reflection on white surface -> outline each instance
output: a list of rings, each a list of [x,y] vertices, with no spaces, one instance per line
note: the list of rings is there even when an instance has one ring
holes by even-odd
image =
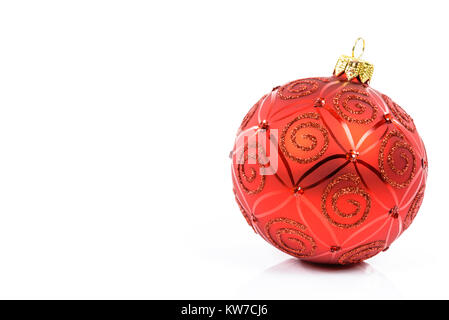
[[[291,274],[298,273],[304,274],[304,271],[312,273],[338,273],[342,274],[347,273],[368,273],[377,272],[368,263],[364,262],[358,263],[360,264],[344,265],[319,264],[303,261],[298,259],[290,258],[265,270],[264,273],[271,273],[269,274],[278,273],[293,273]]]
[[[314,264],[291,258],[267,269],[252,279],[245,285],[241,288],[240,294],[247,298],[284,299],[361,299],[367,298],[378,299],[400,298],[399,292],[388,278],[367,263],[363,262],[355,265],[342,266]]]

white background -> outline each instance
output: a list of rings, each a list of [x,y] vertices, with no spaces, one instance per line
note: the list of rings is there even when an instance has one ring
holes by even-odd
[[[447,32],[449,28],[446,1],[208,1],[2,1],[0,5],[0,298],[260,298],[283,299],[326,298],[448,298],[448,212],[447,135],[449,115],[447,81],[449,72]],[[349,54],[356,37],[362,36],[367,40],[365,58],[376,65],[371,86],[391,96],[412,115],[428,150],[430,169],[424,204],[411,228],[388,251],[353,268],[327,268],[301,263],[267,244],[247,226],[233,198],[229,155],[238,125],[249,108],[270,88],[298,78],[330,75],[339,54]]]

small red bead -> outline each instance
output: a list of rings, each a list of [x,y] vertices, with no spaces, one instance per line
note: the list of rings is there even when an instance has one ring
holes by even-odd
[[[387,123],[392,123],[392,115],[389,113],[385,114],[384,115],[384,119],[386,122]]]
[[[331,252],[336,252],[342,249],[340,248],[342,247],[336,246],[331,246],[330,251]]]
[[[268,129],[269,126],[267,121],[265,120],[263,120],[263,121],[259,123],[259,128],[263,130],[264,130]]]
[[[314,106],[315,107],[323,107],[325,103],[325,102],[324,98],[319,98],[315,101]]]
[[[428,166],[428,163],[426,159],[425,161],[424,157],[421,161],[422,166],[425,170]]]
[[[399,216],[399,210],[397,206],[394,206],[394,207],[390,209],[388,214],[391,215],[392,218],[397,219]]]
[[[296,195],[300,195],[304,194],[304,189],[302,189],[302,188],[298,186],[298,187],[294,189],[294,194]]]
[[[346,153],[346,159],[349,161],[353,162],[357,161],[358,155],[359,157],[359,152],[352,150],[348,150],[350,151]]]

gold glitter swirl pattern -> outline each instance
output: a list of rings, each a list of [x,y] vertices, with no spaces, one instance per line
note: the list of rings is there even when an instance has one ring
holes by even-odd
[[[280,217],[270,220],[265,226],[265,230],[266,234],[274,246],[287,253],[299,258],[307,257],[313,255],[316,249],[316,244],[313,238],[304,232],[307,228],[303,225],[289,218]]]
[[[425,185],[421,186],[416,195],[412,201],[411,205],[403,221],[404,226],[404,230],[408,228],[411,224],[416,216],[420,207],[421,206],[424,195]]]
[[[365,221],[369,213],[371,206],[371,199],[369,193],[360,187],[361,179],[355,174],[351,173],[347,173],[332,180],[327,186],[322,195],[321,204],[322,212],[328,221],[334,225],[341,228],[350,228],[358,226]]]
[[[378,160],[380,172],[384,180],[394,187],[399,189],[407,187],[414,178],[416,169],[416,157],[413,148],[406,140],[402,133],[396,130],[392,130],[383,138],[380,149]]]
[[[335,95],[333,101],[334,107],[339,115],[347,121],[351,123],[366,124],[370,123],[376,119],[378,111],[378,108],[370,98],[367,92],[359,88],[351,87],[345,87]]]
[[[317,90],[319,86],[319,81],[312,79],[302,79],[300,80],[293,81],[279,88],[278,93],[279,97],[284,100],[300,98],[309,95],[313,93]]]
[[[329,135],[327,129],[321,125],[318,121],[320,118],[318,114],[312,112],[310,113],[305,113],[300,115],[288,123],[283,130],[280,140],[280,149],[286,156],[295,161],[301,163],[308,163],[316,160],[322,156],[328,148],[329,142]]]
[[[374,256],[383,250],[385,247],[386,242],[382,240],[378,240],[380,241],[375,241],[361,245],[347,252],[342,254],[338,260],[338,263],[343,264],[341,265],[358,263]]]
[[[410,115],[409,115],[397,104],[390,98],[382,93],[382,97],[385,102],[390,110],[399,122],[408,130],[413,133],[416,129],[414,122]]]
[[[243,190],[247,193],[252,195],[258,193],[262,191],[265,185],[266,176],[261,174],[260,170],[264,168],[264,166],[260,164],[259,160],[263,153],[264,152],[262,147],[257,148],[257,144],[250,146],[247,144],[244,149],[240,156],[240,160],[237,166],[237,179]],[[248,159],[252,159],[254,164],[250,164]],[[259,150],[260,152],[256,151]]]

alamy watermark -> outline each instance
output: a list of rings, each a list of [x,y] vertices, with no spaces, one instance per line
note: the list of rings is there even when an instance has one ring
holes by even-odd
[[[259,173],[262,175],[273,175],[277,173],[278,167],[278,129],[272,129],[268,130],[262,129],[258,129],[256,132],[249,130],[242,131],[237,137],[235,145],[235,163],[239,165],[249,164],[250,165],[259,165]]]

